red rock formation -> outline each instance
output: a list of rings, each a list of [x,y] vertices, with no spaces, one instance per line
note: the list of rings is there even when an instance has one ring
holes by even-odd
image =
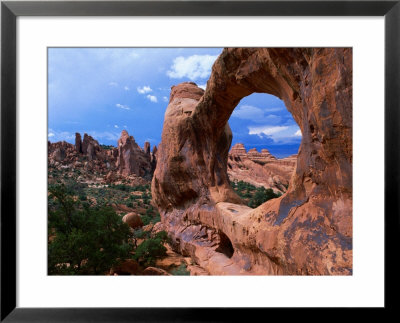
[[[153,174],[156,168],[157,160],[157,146],[154,146],[153,149],[152,154],[151,152],[150,160],[152,171]]]
[[[231,155],[236,157],[240,157],[244,156],[247,157],[247,153],[245,148],[243,144],[242,143],[238,143],[233,146],[232,147],[229,153]]]
[[[124,178],[129,180],[138,184],[144,182],[139,179],[144,178],[145,182],[150,180],[155,168],[156,162],[156,148],[153,149],[153,153],[150,153],[150,147],[149,145],[146,153],[137,145],[132,137],[125,131],[119,141],[121,145],[117,148],[110,147],[102,148],[97,141],[86,133],[82,142],[79,132],[75,136],[75,145],[65,142],[48,143],[48,162],[51,167],[61,168],[70,168],[72,169],[79,168],[82,174],[81,179],[86,178],[88,181],[90,176],[96,174],[102,177],[104,184],[109,183],[117,182]]]
[[[255,148],[251,149],[246,153],[246,151],[243,144],[237,144],[232,147],[228,157],[228,176],[231,181],[242,181],[247,182],[258,187],[263,186],[266,188],[271,188],[276,192],[282,193],[286,192],[291,177],[295,168],[297,155],[282,159],[277,159],[266,149],[262,149],[260,154]]]
[[[94,159],[96,152],[100,150],[99,142],[89,135],[85,133],[84,136],[84,138],[82,142],[82,152],[85,154],[91,155],[89,156],[93,159]],[[89,147],[90,145],[90,149]],[[89,152],[90,150],[90,154]]]
[[[138,263],[135,260],[131,259],[126,259],[116,266],[111,269],[110,271],[110,275],[137,275],[140,267]]]
[[[137,144],[132,136],[130,136],[126,130],[123,130],[120,138],[118,141],[118,152],[117,167],[122,175],[126,175],[135,174],[139,176],[150,176],[151,178],[152,168],[151,170],[150,156],[145,153]]]
[[[82,149],[82,141],[80,133],[75,133],[75,148],[78,153],[82,153],[83,152]]]
[[[146,141],[144,144],[144,150],[145,154],[149,155],[150,157],[150,143]]]
[[[48,147],[49,164],[60,163],[67,163],[70,159],[70,157],[69,157],[74,150],[74,146],[71,144],[64,141],[60,142],[54,143],[49,142]]]
[[[276,160],[276,158],[272,155],[270,153],[267,149],[262,149],[261,152],[262,153],[258,152],[256,148],[253,148],[248,151],[247,157],[254,162],[259,163],[259,164],[263,165],[271,161]]]
[[[162,269],[154,267],[147,267],[143,272],[142,274],[145,275],[152,275],[150,276],[157,275],[161,275],[170,276],[170,274],[166,271]]]
[[[166,111],[161,143],[158,152],[158,162],[152,184],[152,194],[161,214],[162,222],[180,251],[189,255],[199,264],[213,274],[289,274],[348,275],[352,272],[352,48],[234,48],[224,50],[213,65],[212,73],[205,93],[192,83],[183,83],[172,88],[169,104]],[[231,141],[231,133],[227,122],[233,110],[242,98],[254,92],[262,92],[272,94],[282,99],[301,129],[303,137],[297,159],[296,169],[286,194],[277,199],[271,200],[254,210],[238,204],[240,201],[230,188],[227,172],[228,149]],[[215,235],[220,236],[221,246],[215,246]]]

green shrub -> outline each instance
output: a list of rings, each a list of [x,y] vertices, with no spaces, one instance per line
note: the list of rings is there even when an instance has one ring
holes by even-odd
[[[267,189],[263,187],[258,187],[260,188],[257,188],[255,193],[253,197],[250,200],[248,204],[249,207],[255,208],[269,200],[275,198],[279,197],[281,194],[276,194],[271,188]]]
[[[148,239],[142,242],[136,249],[134,258],[140,263],[145,266],[154,266],[157,259],[162,258],[166,256],[166,252],[167,250],[163,244],[167,240],[167,235],[165,231],[161,231],[153,238]]]
[[[156,213],[152,220],[152,224],[153,222],[154,224],[160,222],[161,220],[160,215],[157,211]]]
[[[185,264],[181,264],[180,266],[175,268],[170,271],[171,274],[174,275],[190,275],[190,271],[187,270],[187,266]]]
[[[138,229],[134,231],[134,237],[138,239],[147,239],[149,237],[150,233],[149,231],[145,231],[141,229]]]
[[[144,214],[146,215],[141,215],[141,218],[144,226],[145,226],[151,223],[153,219],[154,218],[150,215]]]
[[[67,191],[64,185],[49,186],[50,197],[57,206],[51,211],[49,207],[48,230],[49,234],[48,253],[48,275],[93,275],[104,274],[121,259],[129,258],[133,246],[130,241],[132,234],[128,225],[122,222],[121,217],[117,215],[111,207],[92,207],[86,202],[82,203],[74,201]]]

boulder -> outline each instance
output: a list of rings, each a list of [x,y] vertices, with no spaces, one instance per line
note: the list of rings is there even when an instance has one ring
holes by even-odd
[[[125,260],[124,260],[118,265],[114,267],[110,270],[110,274],[113,275],[117,274],[118,275],[136,275],[138,272],[139,268],[139,264],[135,260],[131,259],[127,259]]]
[[[143,226],[143,223],[140,217],[140,216],[133,212],[129,212],[131,213],[127,213],[122,219],[122,221],[128,224],[132,229],[136,229]]]
[[[172,274],[170,274],[166,271],[162,269],[154,267],[147,267],[142,273],[142,275],[164,275],[169,276]]]

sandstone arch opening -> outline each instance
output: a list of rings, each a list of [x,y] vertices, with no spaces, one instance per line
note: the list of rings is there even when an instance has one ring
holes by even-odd
[[[235,108],[228,122],[232,132],[232,142],[228,157],[228,176],[233,188],[246,202],[250,206],[254,208],[262,202],[281,195],[287,191],[290,179],[296,166],[296,160],[301,138],[301,131],[282,100],[275,96],[264,93],[253,93],[241,100]]]
[[[348,48],[229,48],[224,50],[215,63],[205,92],[193,83],[182,83],[172,88],[170,102],[166,112],[158,159],[163,161],[157,165],[152,184],[154,200],[160,211],[163,225],[172,237],[180,238],[182,248],[189,250],[194,258],[211,273],[230,274],[352,274],[352,248],[350,243],[352,236],[352,50]],[[255,92],[272,94],[283,100],[287,108],[300,128],[303,136],[298,155],[296,168],[285,195],[270,201],[253,210],[243,205],[230,186],[227,170],[227,161],[232,135],[228,120],[241,99]],[[211,232],[223,232],[229,239],[234,249],[233,257],[224,266],[212,256],[216,249],[212,241],[196,231],[200,224]],[[190,115],[183,113],[190,110]]]
[[[218,246],[215,250],[215,251],[223,254],[229,258],[233,258],[232,257],[234,253],[234,249],[232,243],[228,237],[227,238],[226,234],[221,231],[217,233],[219,238]]]
[[[265,93],[254,93],[242,98],[233,111],[228,121],[233,135],[232,142],[232,146],[238,143],[243,143],[247,150],[256,148],[259,152],[263,149],[267,149],[275,158],[284,158],[298,153],[301,139],[301,130],[291,114],[287,109],[284,102],[276,96]]]

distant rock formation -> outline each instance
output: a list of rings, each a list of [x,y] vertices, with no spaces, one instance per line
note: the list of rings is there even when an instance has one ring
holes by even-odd
[[[131,137],[125,129],[121,134],[117,147],[101,147],[97,140],[85,133],[82,141],[80,133],[75,133],[75,145],[63,141],[54,143],[48,142],[48,151],[49,165],[59,167],[66,167],[79,168],[83,170],[97,173],[104,176],[104,180],[108,183],[118,181],[122,177],[133,175],[150,180],[156,166],[156,159],[155,155],[157,150],[155,145],[151,154],[150,149],[150,143],[146,142],[143,150],[139,147],[132,136]]]
[[[157,158],[157,146],[154,146],[151,154],[151,158],[150,160],[152,169],[152,173],[154,173],[155,168],[156,170]]]
[[[57,162],[60,163],[65,161],[68,160],[68,156],[74,151],[74,146],[71,144],[64,141],[63,141],[55,143],[50,143],[49,141],[48,148],[48,153],[49,157],[53,162],[53,163]]]
[[[228,48],[223,50],[213,66],[211,75],[205,92],[192,83],[182,83],[172,88],[169,102],[165,115],[162,138],[157,155],[158,163],[152,180],[152,196],[161,214],[162,226],[169,234],[177,251],[191,257],[198,264],[212,274],[325,275],[352,275],[352,48]],[[272,94],[283,100],[299,126],[303,136],[297,159],[296,168],[290,180],[288,190],[283,196],[269,201],[255,209],[244,206],[230,187],[228,176],[228,152],[232,137],[227,121],[240,100],[254,92]]]
[[[100,151],[100,146],[97,140],[94,139],[89,135],[85,133],[84,136],[82,143],[82,153],[87,155],[89,160],[90,161],[96,158],[96,154]],[[77,135],[76,138],[78,137]]]
[[[229,153],[231,156],[238,157],[247,157],[247,153],[244,144],[240,143],[235,144],[237,145],[232,146],[232,147]]]
[[[150,154],[148,154],[139,147],[132,136],[130,136],[126,130],[123,130],[120,138],[118,141],[118,152],[117,163],[116,165],[120,173],[124,175],[135,174],[142,177],[146,176],[151,178],[152,169],[150,161],[151,158]],[[150,150],[150,145],[148,145],[148,150]]]
[[[145,154],[149,155],[150,157],[150,143],[146,141],[144,144],[144,150]]]
[[[278,159],[271,154],[267,149],[262,149],[260,154],[254,147],[247,152],[243,144],[238,143],[232,147],[228,156],[228,176],[231,181],[242,181],[247,182],[258,187],[263,186],[266,188],[272,188],[275,192],[279,192],[283,193],[287,191],[290,179],[295,168],[297,155],[295,155],[282,159]]]
[[[82,148],[82,141],[80,133],[75,133],[75,148],[78,153],[83,153]]]

